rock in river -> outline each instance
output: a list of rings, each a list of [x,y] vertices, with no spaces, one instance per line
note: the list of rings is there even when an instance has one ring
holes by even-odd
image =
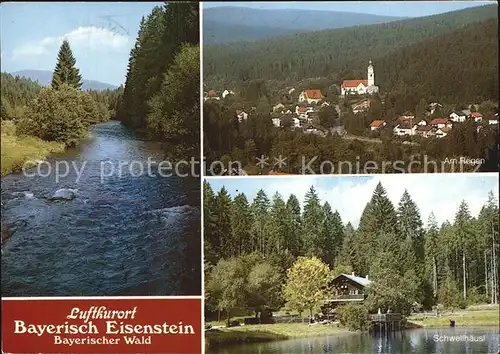
[[[52,201],[59,200],[71,200],[75,198],[76,196],[76,189],[71,189],[63,188],[58,190],[48,199]]]

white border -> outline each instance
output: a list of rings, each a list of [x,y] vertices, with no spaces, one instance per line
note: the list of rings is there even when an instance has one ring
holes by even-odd
[[[203,156],[204,158],[203,142],[204,144],[203,135],[203,108],[204,100],[203,69],[203,1],[199,1],[199,37],[200,59],[199,69],[200,75],[200,174],[200,207],[201,215],[200,219],[201,227],[200,237],[201,257],[200,261],[201,263],[201,309],[200,307],[201,315],[201,353],[205,354],[205,315],[204,311],[205,307],[204,268],[204,217],[203,198],[204,192],[203,188],[204,182],[204,170],[205,166]]]
[[[446,175],[455,176],[459,175],[476,176],[490,176],[495,175],[499,178],[499,174],[495,172],[437,172],[435,173],[382,173],[350,174],[296,174],[274,175],[257,175],[235,176],[203,176],[203,178],[207,180],[226,179],[233,179],[237,180],[250,178],[253,179],[269,179],[292,178],[331,178],[354,177],[367,177],[391,175],[392,176],[421,175],[419,176]]]
[[[168,299],[172,300],[177,299],[181,300],[184,299],[195,299],[199,300],[202,298],[199,296],[57,296],[55,297],[2,297],[1,301],[7,301],[14,300],[18,301],[20,300],[24,301],[35,300],[134,300],[146,300],[153,299],[157,300],[164,299]]]

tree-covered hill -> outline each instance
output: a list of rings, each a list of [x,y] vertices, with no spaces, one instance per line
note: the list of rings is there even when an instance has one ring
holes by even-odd
[[[47,86],[51,85],[53,73],[52,71],[44,70],[20,70],[22,71],[13,72],[12,75],[17,76],[23,77],[31,80],[36,81],[43,86]],[[89,89],[93,90],[97,90],[116,89],[117,87],[113,85],[94,80],[90,80],[82,79],[82,89],[85,90]]]
[[[25,106],[37,96],[42,88],[40,84],[32,80],[2,72],[0,82],[1,92],[1,96],[2,118],[7,117],[16,117],[21,115],[21,108]]]
[[[152,137],[165,142],[170,146],[169,153],[178,155],[190,153],[199,154],[199,118],[200,114],[199,93],[200,72],[199,63],[199,4],[195,2],[166,2],[161,6],[156,6],[148,16],[142,19],[135,44],[131,51],[123,96],[117,110],[117,119],[128,126],[151,133]]]
[[[325,29],[342,28],[351,26],[381,23],[400,20],[401,17],[384,16],[368,14],[332,11],[304,10],[293,9],[283,10],[256,9],[232,6],[224,6],[205,9],[203,25],[204,43],[209,44],[240,41],[245,40],[254,40],[277,36],[293,34]]]
[[[497,18],[498,4],[492,4],[441,14],[380,24],[304,33],[291,36],[267,39],[252,43],[244,42],[204,46],[204,73],[207,84],[228,85],[244,80],[256,79],[273,80],[297,80],[308,77],[333,76],[339,79],[344,78],[351,74],[353,68],[364,69],[369,58],[378,58],[396,50],[464,27],[469,24]]]
[[[498,100],[499,95],[498,52],[498,19],[491,19],[484,22],[471,24],[460,29],[397,50],[375,61],[376,69],[376,79],[382,90],[401,95],[414,101],[408,105],[415,108],[420,98],[442,102],[479,102],[489,99]]]

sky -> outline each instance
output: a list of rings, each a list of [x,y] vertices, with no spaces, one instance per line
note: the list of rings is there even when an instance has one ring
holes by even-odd
[[[486,4],[487,3],[496,3],[496,1],[403,1],[387,1],[383,2],[373,1],[350,1],[332,2],[311,1],[309,2],[207,2],[203,3],[203,8],[226,6],[234,6],[247,7],[261,9],[301,9],[331,11],[353,12],[380,15],[387,15],[401,17],[417,17],[453,11]]]
[[[250,203],[255,197],[259,189],[263,189],[270,199],[278,191],[286,201],[292,193],[303,203],[305,195],[311,186],[315,188],[322,202],[328,202],[334,210],[338,211],[344,223],[350,222],[354,227],[358,226],[362,211],[371,198],[376,185],[381,182],[396,208],[406,188],[420,210],[422,220],[426,225],[429,216],[433,211],[439,225],[447,220],[453,222],[457,210],[462,200],[467,202],[472,215],[476,217],[488,199],[488,194],[491,190],[498,201],[499,188],[497,174],[472,173],[464,174],[392,174],[368,176],[342,176],[308,175],[277,177],[279,176],[267,177],[207,178],[214,191],[218,191],[224,186],[233,197],[240,193],[244,193]]]
[[[64,37],[69,40],[78,67],[84,79],[100,81],[118,86],[124,83],[130,51],[135,42],[142,16],[147,16],[157,4],[162,6],[162,2],[102,2],[56,2],[6,3],[2,2],[0,6],[0,14],[1,72],[13,72],[23,70],[54,70],[58,51]]]

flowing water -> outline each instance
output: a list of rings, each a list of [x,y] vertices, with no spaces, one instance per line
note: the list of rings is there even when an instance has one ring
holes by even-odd
[[[65,296],[196,295],[201,293],[201,276],[200,255],[201,251],[199,198],[200,186],[198,178],[161,177],[152,166],[153,176],[147,176],[147,160],[160,161],[164,158],[164,152],[159,144],[142,139],[118,122],[113,121],[93,126],[90,137],[78,147],[48,159],[53,173],[46,177],[39,174],[34,177],[28,177],[22,174],[12,174],[2,178],[1,194],[2,202],[2,227],[14,232],[2,247],[2,296]],[[74,200],[52,201],[47,199],[60,188],[75,189],[76,196]],[[61,175],[66,171],[61,161],[68,161],[70,173],[57,182],[54,170],[58,161]],[[43,175],[49,173],[48,164],[38,166]],[[122,160],[122,173],[118,172],[118,164]],[[36,174],[37,168],[29,170],[29,175]],[[79,181],[75,166],[81,171]],[[140,174],[141,163],[146,173]],[[111,175],[112,165],[116,172]]]
[[[391,333],[386,336],[349,333],[335,334],[328,336],[317,337],[253,344],[244,344],[208,350],[207,354],[215,353],[222,354],[318,354],[322,353],[351,354],[373,354],[377,353],[394,354],[497,354],[499,350],[499,337],[498,328],[485,327],[473,328],[456,328],[423,328]]]

